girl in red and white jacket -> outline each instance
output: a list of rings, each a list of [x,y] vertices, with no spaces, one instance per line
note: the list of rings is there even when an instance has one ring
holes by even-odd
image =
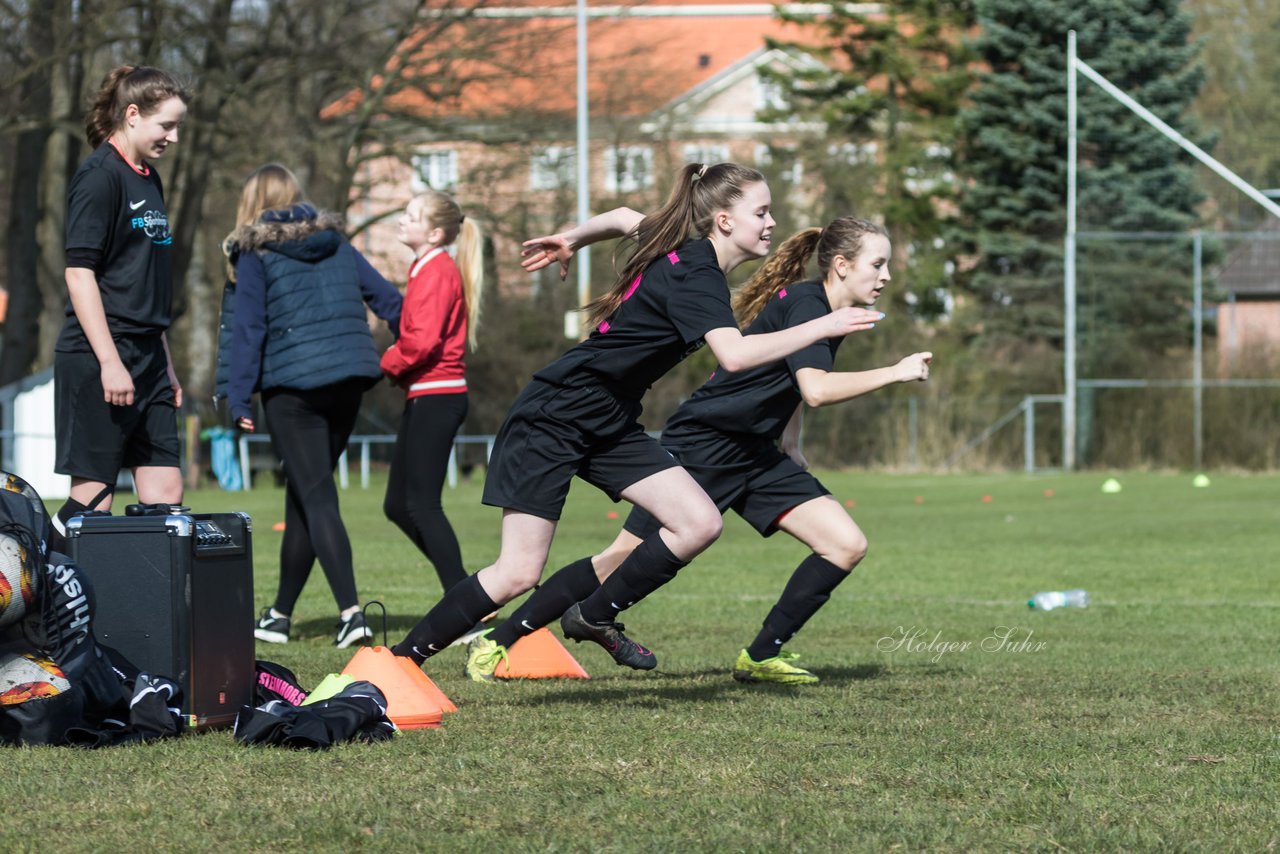
[[[407,399],[398,434],[384,506],[385,515],[399,526],[434,566],[445,591],[466,577],[457,538],[442,508],[442,490],[454,438],[468,411],[464,356],[469,342],[474,350],[483,282],[482,234],[476,222],[465,218],[454,198],[431,190],[411,200],[398,222],[398,238],[416,254],[409,272],[398,340],[381,357],[381,369],[406,392]],[[445,249],[456,242],[456,261]]]

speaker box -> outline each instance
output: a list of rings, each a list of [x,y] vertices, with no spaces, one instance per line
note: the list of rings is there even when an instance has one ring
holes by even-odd
[[[197,729],[231,726],[241,706],[252,704],[255,661],[252,592],[252,522],[245,513],[192,514],[177,509],[152,515],[92,515],[72,518],[67,524],[68,553],[91,579],[97,602],[92,626],[99,641],[117,650],[142,671],[172,678],[183,691],[181,710],[189,725]]]

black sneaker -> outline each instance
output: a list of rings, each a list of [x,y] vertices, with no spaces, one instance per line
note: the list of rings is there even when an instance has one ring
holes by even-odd
[[[271,614],[271,607],[263,608],[258,620],[255,625],[254,634],[256,639],[266,642],[280,644],[288,643],[291,621],[290,617],[276,617]]]
[[[590,623],[583,618],[579,604],[575,603],[561,618],[560,623],[564,636],[578,642],[589,640],[595,642],[608,652],[617,664],[640,670],[650,670],[656,668],[657,658],[652,652],[623,635],[625,626],[617,621],[600,624]]]
[[[339,648],[346,648],[353,644],[360,643],[372,639],[373,634],[367,625],[362,612],[357,612],[340,622],[335,641],[335,646]]]

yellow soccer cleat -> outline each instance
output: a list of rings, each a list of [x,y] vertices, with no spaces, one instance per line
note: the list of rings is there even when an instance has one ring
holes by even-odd
[[[815,674],[789,663],[798,658],[798,654],[781,652],[776,656],[757,662],[750,657],[744,648],[736,660],[732,673],[734,679],[741,682],[767,682],[783,684],[814,684],[820,681]]]

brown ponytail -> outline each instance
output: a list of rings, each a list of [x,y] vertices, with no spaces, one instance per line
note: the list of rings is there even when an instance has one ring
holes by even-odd
[[[731,206],[743,196],[746,188],[752,184],[766,180],[758,170],[727,162],[709,166],[692,162],[683,167],[667,200],[659,210],[641,221],[636,230],[637,247],[621,270],[613,289],[583,307],[588,314],[588,325],[593,328],[616,311],[630,285],[655,260],[678,248],[692,233],[705,238],[711,231],[715,214]]]
[[[759,268],[749,281],[736,292],[733,301],[734,310],[740,324],[745,327],[756,318],[771,298],[787,285],[803,280],[807,264],[816,251],[819,273],[825,279],[835,257],[842,256],[853,262],[862,250],[862,238],[869,233],[888,237],[887,231],[876,223],[852,217],[839,217],[824,228],[811,227],[792,236]]]
[[[164,101],[176,96],[186,104],[191,97],[188,88],[174,75],[155,67],[122,65],[108,73],[94,96],[85,119],[86,138],[91,147],[96,148],[123,124],[125,112],[130,104],[135,104],[143,115],[151,115]]]
[[[787,239],[779,248],[754,274],[749,281],[736,291],[733,298],[733,308],[740,324],[744,327],[752,322],[772,297],[786,285],[802,280],[809,261],[823,233],[823,228],[811,227],[800,232]]]

